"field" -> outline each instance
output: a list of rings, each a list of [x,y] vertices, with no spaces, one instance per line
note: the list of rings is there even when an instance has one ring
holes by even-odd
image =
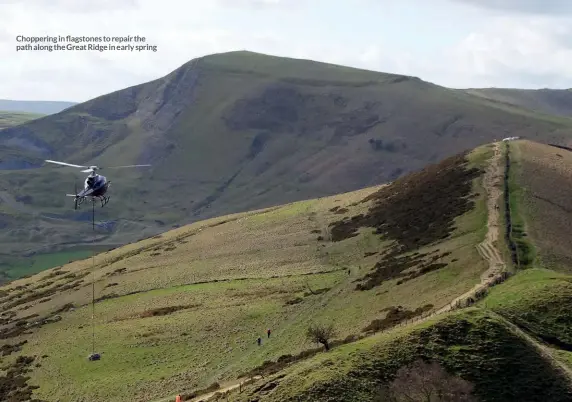
[[[525,232],[533,243],[537,253],[539,266],[559,271],[572,273],[572,228],[569,224],[572,218],[572,209],[569,204],[572,197],[572,187],[570,183],[572,179],[572,152],[567,149],[525,141],[518,141],[511,145],[512,157],[515,173],[515,186],[521,189],[517,195],[522,217],[526,220]]]
[[[71,261],[84,259],[92,255],[92,250],[80,250],[74,251],[70,251],[56,252],[43,255],[42,254],[26,258],[20,258],[13,263],[2,268],[2,273],[8,281],[31,275],[41,272],[47,269],[66,264]]]
[[[338,339],[362,335],[373,320],[382,319],[393,306],[397,315],[391,325],[446,306],[454,298],[472,288],[487,268],[474,246],[485,237],[486,208],[481,172],[492,153],[487,145],[471,153],[466,164],[463,154],[384,186],[203,221],[95,256],[94,270],[90,258],[14,282],[2,289],[2,304],[6,319],[0,333],[11,346],[27,340],[18,353],[11,353],[2,359],[15,365],[16,355],[37,356],[29,384],[40,387],[33,394],[44,400],[72,400],[83,397],[93,401],[123,400],[127,396],[148,400],[208,386],[216,381],[222,383],[286,354],[296,354],[312,347],[303,336],[310,323],[334,323]],[[393,252],[400,262],[391,276],[370,280],[384,252]],[[406,213],[412,218],[385,224],[378,219],[391,210],[394,217]],[[103,353],[101,362],[89,362],[86,358],[92,351],[92,330],[95,334],[95,351]],[[91,282],[95,279],[95,319],[91,327]],[[344,239],[336,237],[350,221],[355,234]],[[255,339],[271,327],[272,336],[259,347]],[[409,244],[402,257],[394,250],[397,243]],[[410,230],[412,243],[396,234]],[[440,219],[426,213],[429,204]],[[20,329],[31,323],[28,336]],[[368,291],[358,285],[368,283]],[[393,197],[396,191],[406,197]]]
[[[39,118],[45,115],[41,114],[21,112],[3,111],[0,110],[0,130],[4,128],[10,127],[25,123],[25,122]]]

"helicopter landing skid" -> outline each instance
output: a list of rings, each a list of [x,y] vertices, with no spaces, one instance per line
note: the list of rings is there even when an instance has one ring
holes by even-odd
[[[75,200],[75,209],[77,210],[81,204],[85,201],[85,197],[76,197]]]
[[[103,207],[109,202],[110,196],[100,196],[101,207]]]
[[[96,197],[92,197],[91,199],[92,203],[96,203],[96,198],[100,200],[101,206],[102,207],[103,207],[109,202],[110,198],[110,196],[98,196]],[[77,210],[81,204],[83,204],[87,197],[77,197],[75,200],[75,209]]]

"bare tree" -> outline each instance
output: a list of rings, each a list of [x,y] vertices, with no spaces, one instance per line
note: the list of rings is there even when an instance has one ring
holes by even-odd
[[[390,384],[382,389],[378,396],[378,401],[399,402],[476,402],[479,400],[472,394],[474,387],[472,384],[459,377],[450,374],[440,365],[436,362],[427,363],[421,360],[417,360],[412,365],[399,369],[395,378]]]
[[[329,342],[331,338],[335,336],[335,330],[333,324],[327,325],[323,325],[317,324],[319,325],[310,325],[307,330],[306,335],[310,341],[324,345],[325,349],[329,351],[330,347]]]

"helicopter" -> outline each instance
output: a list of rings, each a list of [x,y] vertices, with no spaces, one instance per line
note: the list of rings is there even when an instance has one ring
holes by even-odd
[[[83,169],[81,172],[89,174],[84,183],[84,188],[79,192],[75,189],[75,194],[65,194],[69,197],[74,197],[74,209],[77,210],[80,205],[88,198],[91,198],[92,202],[99,198],[102,207],[104,206],[109,202],[110,196],[106,195],[111,182],[106,177],[96,173],[96,171],[101,170],[103,167],[93,166],[85,166],[51,160],[46,160],[44,162]],[[141,167],[152,166],[147,164],[141,165],[131,165],[106,167],[106,169],[118,168]]]

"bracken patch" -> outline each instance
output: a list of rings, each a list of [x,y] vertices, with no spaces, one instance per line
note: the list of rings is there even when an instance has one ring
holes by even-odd
[[[419,316],[433,308],[433,304],[428,304],[413,311],[405,309],[401,306],[396,307],[392,306],[383,310],[388,312],[383,319],[377,319],[372,321],[368,326],[363,329],[363,332],[379,332],[394,327],[402,322],[413,318]]]
[[[0,376],[0,400],[14,402],[24,401],[35,402],[45,402],[38,399],[33,398],[32,394],[34,389],[39,388],[36,386],[28,385],[27,382],[29,378],[26,374],[30,371],[29,366],[35,361],[34,357],[23,356],[19,356],[13,364],[7,367],[1,368],[6,371],[5,375]]]
[[[145,312],[141,313],[140,317],[143,318],[149,317],[158,316],[168,315],[180,310],[193,308],[201,306],[200,304],[192,304],[190,305],[184,305],[164,307],[145,311]]]
[[[473,180],[482,174],[483,170],[467,167],[466,152],[446,159],[440,163],[429,166],[422,170],[403,177],[365,198],[361,202],[373,202],[367,213],[343,219],[330,225],[331,240],[335,242],[357,236],[360,228],[368,227],[375,228],[374,233],[394,242],[371,272],[361,279],[366,283],[357,285],[356,290],[367,290],[380,285],[385,281],[396,278],[403,277],[399,283],[445,267],[447,264],[440,261],[447,253],[427,259],[428,254],[408,254],[421,247],[429,245],[448,238],[455,228],[453,220],[474,208],[474,202],[471,198]],[[403,271],[415,267],[419,269],[404,275]]]

